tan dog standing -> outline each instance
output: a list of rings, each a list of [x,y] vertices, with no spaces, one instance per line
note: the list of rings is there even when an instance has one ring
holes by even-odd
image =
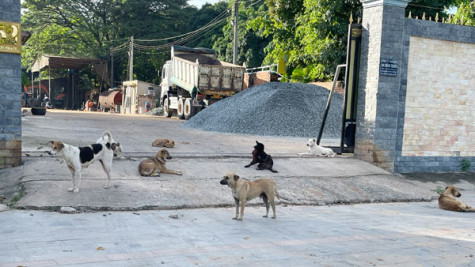
[[[266,206],[266,215],[262,217],[268,217],[269,209],[269,202],[272,207],[273,213],[272,219],[276,219],[276,213],[274,199],[274,192],[276,197],[280,198],[274,181],[267,179],[258,179],[254,181],[249,181],[245,179],[241,178],[237,175],[233,173],[227,173],[219,183],[223,185],[228,185],[232,189],[232,193],[235,201],[236,207],[236,214],[233,219],[243,220],[244,209],[246,202],[251,200],[257,197],[262,197],[263,201]],[[240,218],[239,215],[239,205],[240,207]]]
[[[180,171],[171,170],[166,168],[166,159],[172,159],[169,153],[166,149],[162,149],[152,158],[146,159],[140,162],[138,169],[139,173],[143,176],[160,176],[160,173],[170,174],[183,175]]]
[[[442,209],[454,211],[467,212],[475,212],[475,209],[456,199],[456,197],[460,197],[461,195],[457,188],[451,185],[448,185],[445,190],[440,196],[438,202],[439,200],[439,207]]]
[[[153,147],[160,147],[173,148],[175,146],[175,142],[173,140],[169,139],[156,139],[152,144]]]

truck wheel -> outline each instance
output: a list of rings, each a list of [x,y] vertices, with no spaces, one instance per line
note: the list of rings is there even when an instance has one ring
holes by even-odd
[[[177,115],[179,119],[184,119],[184,102],[182,98],[180,98],[178,99],[177,108]]]
[[[170,118],[172,115],[172,113],[169,108],[169,100],[167,99],[165,99],[163,105],[164,118],[165,117],[166,117]]]
[[[195,113],[193,111],[192,102],[191,98],[186,98],[184,102],[184,119],[187,120],[191,118]]]

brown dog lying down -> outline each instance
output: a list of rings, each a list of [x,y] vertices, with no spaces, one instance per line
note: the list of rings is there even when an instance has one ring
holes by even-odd
[[[475,212],[475,209],[456,199],[456,197],[460,197],[461,195],[457,188],[451,185],[448,185],[445,190],[440,196],[438,202],[439,200],[439,207],[442,209],[454,211],[467,212]]]
[[[236,216],[232,219],[242,220],[246,201],[249,201],[257,197],[261,197],[263,201],[266,206],[266,215],[262,217],[268,218],[269,210],[269,201],[272,208],[273,212],[272,220],[276,218],[276,213],[274,199],[274,193],[277,198],[280,198],[274,181],[267,179],[259,179],[252,181],[245,179],[241,178],[237,175],[233,173],[227,173],[219,183],[223,185],[228,185],[232,189],[232,193],[235,201],[236,207]],[[239,205],[240,207],[240,217],[239,214]]]
[[[173,148],[175,146],[175,142],[173,140],[169,139],[156,139],[152,144],[153,147],[160,147]]]
[[[181,175],[183,174],[179,171],[171,170],[166,168],[166,159],[172,159],[172,158],[169,153],[166,149],[161,149],[155,156],[154,158],[144,159],[146,160],[141,161],[138,167],[138,169],[139,173],[143,176],[160,176],[160,172],[161,173]]]

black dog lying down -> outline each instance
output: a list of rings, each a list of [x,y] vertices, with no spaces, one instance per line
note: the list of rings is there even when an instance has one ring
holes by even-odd
[[[263,170],[267,169],[271,171],[272,172],[277,173],[277,171],[272,169],[273,165],[273,162],[272,157],[264,152],[264,144],[260,143],[256,140],[256,145],[254,146],[254,150],[252,151],[253,159],[250,164],[246,165],[245,167],[247,168],[253,165],[258,163],[257,169],[259,170]]]

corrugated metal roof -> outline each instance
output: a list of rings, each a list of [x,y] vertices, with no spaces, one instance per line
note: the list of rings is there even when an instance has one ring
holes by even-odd
[[[89,65],[94,64],[106,64],[107,61],[98,59],[78,58],[66,57],[46,55],[42,55],[35,61],[31,68],[32,72],[37,72],[49,66],[52,69],[81,69]]]

